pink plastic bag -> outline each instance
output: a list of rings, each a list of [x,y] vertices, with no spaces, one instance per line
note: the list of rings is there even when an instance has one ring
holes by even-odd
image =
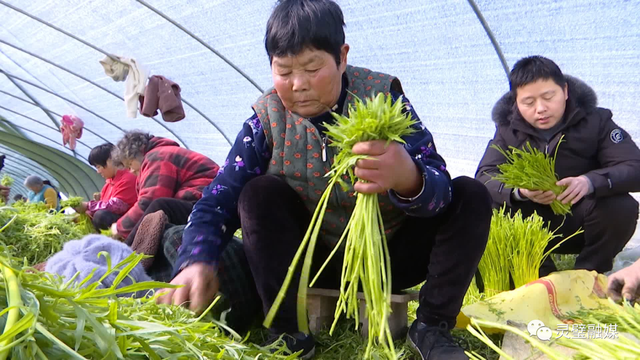
[[[62,124],[60,128],[62,134],[63,140],[63,146],[69,145],[70,150],[75,150],[76,144],[76,140],[81,138],[84,125],[83,121],[79,118],[74,115],[64,115],[62,118]]]

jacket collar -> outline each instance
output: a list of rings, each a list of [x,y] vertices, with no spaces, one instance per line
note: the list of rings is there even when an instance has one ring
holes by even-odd
[[[582,118],[584,114],[594,110],[597,106],[597,95],[593,89],[580,79],[567,75],[565,77],[567,81],[569,94],[565,114],[563,119],[564,125],[560,130],[565,127]],[[509,125],[520,130],[530,133],[535,133],[535,129],[523,119],[518,110],[513,97],[510,92],[506,92],[495,104],[492,111],[492,120],[498,125]]]
[[[122,169],[118,169],[114,177],[109,179],[106,179],[105,182],[108,183],[112,184],[117,182],[122,179],[122,178],[128,170]]]

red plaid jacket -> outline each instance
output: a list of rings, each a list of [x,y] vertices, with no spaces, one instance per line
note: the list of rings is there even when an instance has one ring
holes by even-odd
[[[126,238],[133,228],[143,216],[144,212],[153,200],[160,198],[174,198],[194,202],[201,198],[203,188],[211,183],[218,173],[219,167],[214,161],[199,153],[182,148],[175,142],[169,139],[154,136],[150,141],[149,148],[145,154],[137,181],[138,198],[136,204],[130,208],[126,214],[118,220],[117,225],[118,234]]]

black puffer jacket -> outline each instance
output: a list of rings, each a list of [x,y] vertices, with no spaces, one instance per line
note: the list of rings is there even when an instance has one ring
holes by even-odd
[[[511,189],[506,189],[502,183],[491,179],[490,175],[498,173],[497,165],[506,162],[504,156],[490,146],[495,144],[506,150],[510,146],[521,148],[528,142],[540,150],[552,154],[560,138],[564,135],[563,143],[559,147],[556,162],[556,172],[559,179],[585,175],[592,181],[596,197],[640,191],[640,151],[628,133],[613,122],[611,110],[597,107],[597,96],[591,88],[579,79],[567,76],[568,90],[569,95],[563,124],[549,142],[537,133],[535,128],[526,122],[520,114],[513,98],[508,92],[495,105],[492,112],[492,118],[496,125],[496,132],[487,149],[480,163],[475,177],[487,186],[495,202],[499,204],[511,202]]]

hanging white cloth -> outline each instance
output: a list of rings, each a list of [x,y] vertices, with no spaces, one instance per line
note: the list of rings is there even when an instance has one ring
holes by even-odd
[[[138,108],[139,96],[144,95],[147,78],[147,70],[133,58],[127,58],[116,56],[108,56],[100,62],[104,69],[106,75],[110,77],[115,81],[125,81],[124,99],[127,117],[132,118],[137,118]]]

